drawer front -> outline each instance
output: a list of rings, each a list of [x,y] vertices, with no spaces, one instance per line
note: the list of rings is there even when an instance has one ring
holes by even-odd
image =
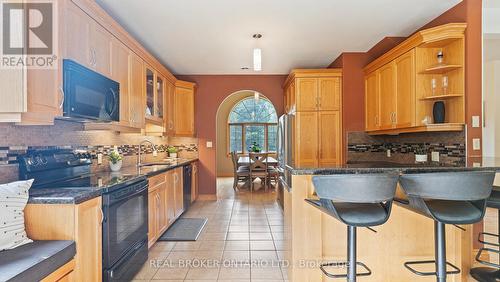
[[[148,179],[149,183],[149,185],[150,189],[162,184],[166,181],[166,173],[165,173],[151,177]]]

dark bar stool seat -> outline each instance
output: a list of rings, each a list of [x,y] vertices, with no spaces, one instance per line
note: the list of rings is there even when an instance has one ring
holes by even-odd
[[[491,282],[500,281],[500,265],[484,261],[480,259],[482,251],[486,250],[492,253],[500,254],[500,250],[496,250],[489,248],[482,247],[476,256],[476,260],[481,263],[492,267],[478,267],[471,269],[470,273],[472,277],[478,281],[483,282]],[[500,245],[500,187],[494,187],[493,191],[487,201],[487,207],[493,208],[498,210],[498,234],[482,233],[480,235],[479,241],[485,245],[496,247],[498,249]],[[483,239],[480,238],[485,236],[484,235],[495,237],[499,239],[496,243],[491,242],[487,242]],[[500,255],[499,258],[500,261]]]
[[[486,171],[475,171],[473,172],[451,172],[406,174],[401,176],[400,181],[403,190],[408,197],[407,205],[402,205],[410,209],[434,220],[435,252],[435,260],[431,261],[413,261],[404,263],[405,267],[415,274],[423,276],[436,275],[437,281],[442,282],[446,281],[447,274],[456,274],[460,273],[460,269],[446,261],[445,224],[472,224],[481,221],[484,216],[486,208],[486,200],[489,196],[492,189],[495,173]],[[423,272],[415,270],[412,265],[431,264],[435,264],[436,272]],[[447,272],[447,266],[450,266],[453,270]]]
[[[331,263],[323,264],[319,267],[325,275],[331,278],[345,278],[351,282],[356,281],[356,276],[366,276],[371,275],[371,271],[363,262],[357,262],[356,255],[356,235],[357,227],[368,227],[380,225],[386,222],[389,218],[399,176],[395,173],[393,174],[351,174],[320,176],[313,176],[312,180],[315,188],[315,191],[320,200],[305,199],[311,204],[327,214],[337,219],[347,225],[348,245],[347,255],[348,261],[345,263],[347,267],[347,274],[332,274],[326,271],[325,267],[332,266],[339,266],[339,263]],[[356,269],[358,265],[364,268],[365,272],[357,273]]]

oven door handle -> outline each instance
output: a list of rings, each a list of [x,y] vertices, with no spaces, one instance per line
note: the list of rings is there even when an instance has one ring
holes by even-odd
[[[136,190],[134,193],[130,194],[128,194],[125,196],[118,198],[109,199],[109,201],[107,204],[111,206],[112,205],[118,202],[122,202],[134,197],[145,192],[147,193],[148,188],[147,181],[144,185],[140,190]],[[112,193],[108,195],[109,196],[111,196]]]

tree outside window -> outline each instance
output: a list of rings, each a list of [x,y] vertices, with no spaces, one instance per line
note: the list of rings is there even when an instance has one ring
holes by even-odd
[[[276,111],[272,103],[268,100],[264,98],[256,99],[250,97],[242,100],[235,105],[229,115],[228,120],[228,126],[229,132],[228,136],[229,152],[246,153],[253,144],[256,144],[266,152],[277,152],[277,123],[278,119]]]

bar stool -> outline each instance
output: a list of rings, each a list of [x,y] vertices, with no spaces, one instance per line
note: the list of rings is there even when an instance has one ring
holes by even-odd
[[[478,267],[471,269],[470,273],[472,277],[481,282],[489,282],[500,281],[500,265],[489,262],[484,261],[480,259],[481,253],[486,250],[489,252],[494,253],[500,254],[500,250],[496,250],[500,247],[500,187],[494,187],[493,191],[487,201],[487,207],[497,209],[498,213],[498,234],[494,234],[482,232],[479,237],[479,241],[485,245],[496,247],[497,249],[485,248],[486,247],[481,248],[476,257],[476,260],[481,263],[492,267]],[[484,235],[495,237],[499,239],[497,243],[489,242],[484,241]],[[499,258],[500,261],[500,255]]]
[[[486,200],[491,193],[495,172],[476,171],[472,172],[449,172],[429,173],[407,174],[401,176],[400,181],[402,187],[409,200],[406,207],[414,211],[430,218],[434,220],[435,251],[435,260],[427,261],[415,261],[405,262],[404,266],[413,273],[422,276],[430,276],[435,275],[438,282],[445,282],[447,274],[459,274],[461,269],[446,261],[445,224],[472,224],[481,221],[484,215],[486,208]],[[415,270],[411,265],[431,264],[435,264],[436,272],[423,272]],[[447,266],[450,266],[453,270],[447,272]]]
[[[327,214],[347,225],[347,274],[332,274],[327,272],[325,267],[330,266],[338,266],[338,263],[331,263],[323,264],[319,267],[327,277],[334,278],[347,278],[347,281],[352,282],[356,281],[356,276],[366,276],[371,275],[371,270],[363,263],[357,261],[356,254],[356,235],[357,227],[368,227],[380,225],[386,222],[390,215],[393,200],[399,176],[397,173],[387,174],[378,173],[380,174],[350,174],[319,176],[313,176],[312,180],[316,193],[320,200],[305,199],[311,204]],[[357,273],[356,269],[358,265],[364,268],[365,272]]]

